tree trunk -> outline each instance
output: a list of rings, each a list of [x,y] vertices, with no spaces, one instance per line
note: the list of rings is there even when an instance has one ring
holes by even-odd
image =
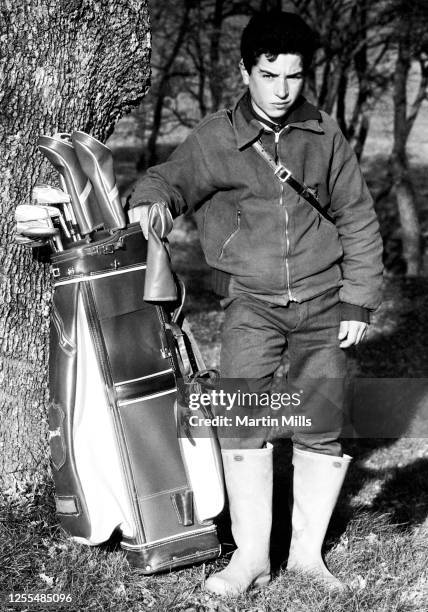
[[[359,162],[361,159],[365,144],[368,135],[370,124],[370,120],[368,114],[363,114],[361,118],[360,124],[357,136],[354,140],[354,151],[356,155]]]
[[[396,177],[400,177],[396,182],[395,188],[396,200],[400,219],[403,256],[406,263],[406,277],[420,276],[422,270],[421,230],[418,218],[415,202],[415,194],[412,182],[409,177],[407,168],[407,164],[403,164],[402,160],[398,158],[393,161],[393,170]]]
[[[158,90],[153,112],[153,121],[151,130],[147,145],[148,167],[154,165],[157,161],[157,142],[162,122],[162,115],[170,76],[170,72],[176,59],[182,45],[187,32],[189,21],[189,14],[191,7],[191,0],[186,0],[179,28],[175,41],[169,49],[161,69],[161,76],[158,85]]]
[[[337,122],[341,130],[346,138],[348,137],[348,133],[346,118],[346,97],[348,86],[348,80],[347,71],[344,71],[341,75],[339,82],[337,93],[336,114]]]
[[[410,130],[407,118],[407,95],[406,91],[411,62],[411,56],[408,37],[403,36],[399,42],[394,81],[394,140],[393,149],[390,160],[390,164],[401,228],[403,255],[407,267],[406,276],[416,276],[420,274],[422,265],[421,236],[421,230],[417,212],[414,190],[409,172],[406,145]]]
[[[106,0],[99,2],[40,0],[4,0],[0,27],[1,87],[0,94],[0,133],[7,135],[0,140],[0,207],[2,226],[0,240],[1,282],[0,327],[0,404],[1,414],[0,437],[0,475],[5,482],[37,480],[47,466],[47,375],[49,314],[52,291],[46,263],[36,260],[29,249],[13,244],[14,211],[17,204],[30,203],[31,189],[37,181],[57,184],[57,178],[50,165],[36,149],[38,135],[83,130],[102,140],[110,134],[117,119],[126,111],[140,102],[148,88],[150,43],[147,0]]]
[[[217,111],[220,107],[222,99],[223,81],[219,63],[220,55],[220,42],[223,17],[223,8],[224,0],[215,0],[213,20],[213,26],[210,43],[210,61],[209,82],[211,97],[211,111],[213,112]]]
[[[354,57],[354,63],[356,74],[358,81],[358,91],[353,110],[352,115],[347,127],[347,137],[353,146],[358,159],[361,159],[365,143],[368,133],[370,122],[368,115],[365,111],[366,105],[370,92],[368,81],[368,70],[369,66],[367,44],[367,4],[365,0],[355,5],[352,14],[352,18],[356,26],[356,38],[360,43],[360,47]]]

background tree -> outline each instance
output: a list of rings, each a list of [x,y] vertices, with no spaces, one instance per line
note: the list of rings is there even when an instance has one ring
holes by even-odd
[[[328,113],[335,113],[341,128],[354,145],[357,155],[361,156],[368,131],[370,106],[384,91],[389,81],[385,76],[384,60],[392,40],[385,29],[383,2],[369,3],[365,0],[285,0],[281,2],[257,0],[201,0],[197,2],[165,0],[161,3],[153,3],[153,86],[140,112],[153,127],[148,142],[150,164],[156,159],[157,141],[183,127],[187,129],[195,126],[203,116],[233,102],[242,88],[238,70],[240,35],[248,17],[256,11],[268,8],[281,8],[299,12],[319,34],[320,50],[317,56],[315,69],[309,79],[308,96]],[[185,14],[186,26],[180,27]],[[172,45],[174,39],[181,43]]]
[[[117,118],[142,100],[148,87],[150,41],[147,0],[118,0],[57,2],[53,0],[7,0],[2,4],[0,27],[1,87],[0,94],[0,173],[2,178],[0,190],[0,208],[2,223],[0,242],[1,275],[0,336],[0,473],[5,480],[34,478],[38,466],[46,463],[46,409],[48,400],[47,385],[48,333],[51,290],[47,265],[34,259],[30,250],[15,245],[13,240],[14,210],[17,205],[30,202],[31,189],[36,182],[52,182],[54,174],[37,149],[38,135],[79,129],[91,133],[103,141],[111,131]]]
[[[192,0],[183,0],[170,7],[163,2],[152,8],[152,22],[155,26],[156,34],[156,44],[158,51],[154,63],[154,70],[157,78],[153,81],[153,101],[151,130],[147,142],[147,165],[153,165],[157,161],[156,145],[161,127],[163,110],[171,78],[178,76],[177,67],[181,50],[189,28],[190,14],[196,3]],[[185,71],[181,76],[188,76]]]
[[[401,1],[392,3],[388,9],[393,15],[393,35],[396,46],[396,54],[393,81],[394,129],[393,145],[389,161],[389,168],[386,193],[393,188],[400,220],[402,244],[407,276],[418,276],[422,270],[422,248],[421,229],[416,202],[415,191],[409,169],[409,162],[406,148],[409,136],[422,104],[428,96],[428,6],[425,0],[415,0],[411,3]],[[416,95],[410,103],[407,94],[412,65],[416,60],[419,65],[419,83]]]
[[[151,3],[152,15],[153,49],[152,59],[153,81],[151,90],[138,112],[139,116],[144,116],[148,134],[145,155],[141,165],[146,166],[150,165],[163,154],[158,150],[158,142],[173,133],[178,134],[182,128],[188,129],[194,127],[205,115],[231,103],[239,91],[241,82],[237,70],[239,58],[239,42],[242,26],[251,14],[261,6],[261,0],[177,0],[164,0]]]
[[[315,103],[326,112],[335,116],[342,131],[353,145],[358,157],[361,157],[368,131],[370,114],[374,103],[384,94],[390,81],[390,68],[386,69],[387,55],[391,47],[391,36],[385,26],[386,16],[384,12],[383,2],[368,2],[368,0],[290,0],[289,6],[304,18],[319,35],[319,51],[316,58],[314,72],[310,81],[310,92]]]
[[[321,53],[318,59],[317,75],[312,88],[319,106],[330,113],[335,113],[341,129],[354,146],[357,156],[361,157],[369,129],[370,117],[374,104],[381,96],[392,97],[393,107],[393,142],[390,156],[385,166],[387,171],[384,184],[376,198],[378,202],[393,192],[396,201],[406,276],[418,276],[422,271],[422,246],[421,229],[406,149],[409,136],[422,104],[427,98],[428,70],[428,6],[425,0],[416,0],[410,3],[403,0],[382,0],[372,3],[365,0],[293,0],[292,4],[320,34]],[[409,83],[415,63],[419,66],[419,83],[413,101],[408,101]],[[345,108],[347,100],[353,106],[349,109]]]

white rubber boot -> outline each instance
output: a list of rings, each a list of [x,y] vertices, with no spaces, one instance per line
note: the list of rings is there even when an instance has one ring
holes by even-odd
[[[273,479],[272,460],[272,444],[266,448],[245,450],[235,449],[222,451],[223,464],[231,517],[232,531],[237,547],[228,565],[224,570],[209,577],[204,585],[207,591],[220,595],[235,596],[244,592],[252,586],[261,586],[270,583],[270,561],[269,556],[272,515],[272,483]]]
[[[293,484],[292,534],[287,569],[303,570],[333,589],[344,589],[346,586],[330,573],[323,561],[321,555],[321,549],[330,519],[338,498],[351,458],[347,455],[339,457],[294,449],[293,454],[293,463],[294,469]]]

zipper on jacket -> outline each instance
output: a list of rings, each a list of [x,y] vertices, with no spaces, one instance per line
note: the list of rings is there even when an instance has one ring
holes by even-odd
[[[227,246],[234,237],[238,232],[240,230],[241,210],[237,208],[236,219],[236,227],[223,244],[220,251],[219,255],[219,259],[223,258],[224,251]]]
[[[277,165],[279,160],[278,150],[279,138],[281,131],[282,130],[277,130],[279,131],[275,131],[274,138],[275,145],[274,146],[274,160]]]
[[[286,271],[286,277],[288,297],[290,301],[294,301],[294,298],[291,292],[290,281],[290,275],[288,257],[289,250],[290,244],[288,228],[289,221],[289,217],[288,213],[287,208],[284,204],[283,199],[283,193],[284,187],[282,183],[281,184],[280,206],[284,207],[285,215],[285,225],[286,247],[285,261]],[[288,128],[286,125],[282,130],[275,132],[275,162],[278,163],[280,162],[278,152],[278,146],[280,134]]]
[[[274,160],[276,164],[280,163],[278,147],[280,134],[281,135],[289,130],[289,125],[286,125],[282,127],[277,126],[279,128],[274,130]]]

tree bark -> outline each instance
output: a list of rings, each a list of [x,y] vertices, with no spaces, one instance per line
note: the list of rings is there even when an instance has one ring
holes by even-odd
[[[55,173],[36,148],[38,135],[83,130],[104,141],[112,131],[115,121],[125,112],[140,102],[147,90],[149,79],[150,36],[148,19],[147,0],[105,0],[98,2],[79,0],[60,1],[48,0],[4,0],[0,25],[1,88],[0,93],[0,171],[2,178],[0,190],[0,206],[2,229],[0,240],[0,287],[2,298],[0,306],[0,477],[5,482],[37,480],[47,465],[47,409],[48,401],[47,378],[49,314],[52,291],[46,262],[35,259],[30,250],[13,244],[14,209],[17,205],[30,202],[32,188],[36,182],[58,183]]]

